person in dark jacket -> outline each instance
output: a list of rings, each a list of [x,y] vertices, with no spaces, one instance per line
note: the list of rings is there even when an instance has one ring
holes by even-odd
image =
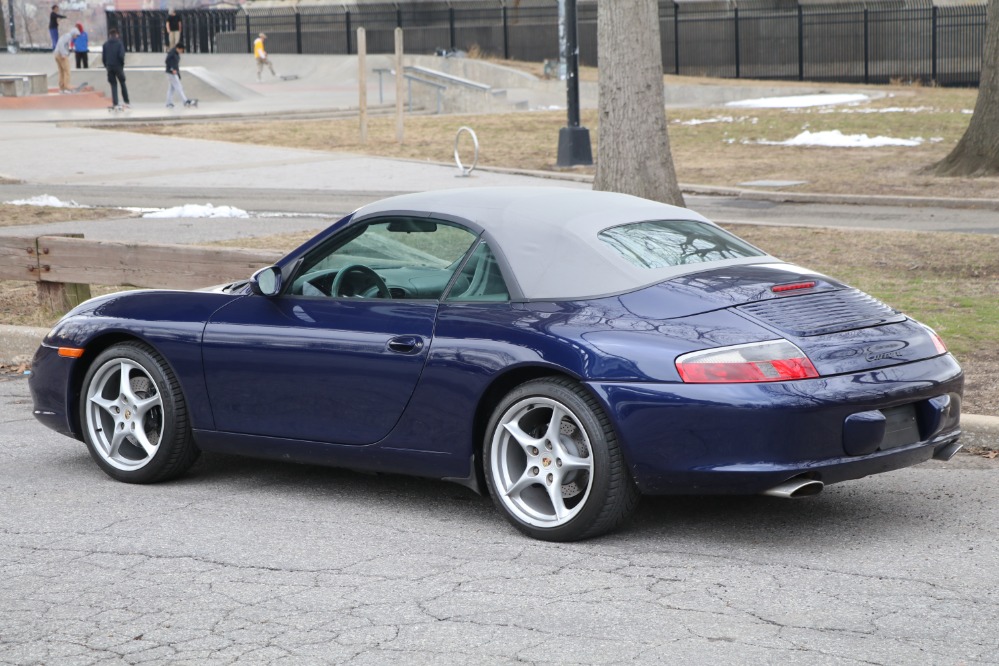
[[[56,48],[59,37],[58,20],[66,18],[67,17],[58,13],[58,4],[54,4],[51,8],[49,28],[53,51]]]
[[[165,60],[168,85],[166,100],[166,108],[174,108],[173,97],[175,91],[186,106],[197,106],[197,100],[188,99],[185,95],[181,81],[180,72],[180,57],[183,53],[185,49],[183,44],[178,43],[174,48],[170,49]]]
[[[80,34],[73,40],[73,48],[75,53],[76,69],[85,69],[89,68],[89,36],[81,23],[77,23],[76,27]]]
[[[112,108],[119,109],[118,86],[120,82],[122,99],[126,108],[130,105],[124,72],[125,60],[125,49],[119,38],[119,31],[113,27],[109,32],[108,40],[104,43],[102,51],[102,61],[107,73],[107,78],[111,87],[112,97]]]

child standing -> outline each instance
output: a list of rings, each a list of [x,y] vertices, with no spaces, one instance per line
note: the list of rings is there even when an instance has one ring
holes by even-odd
[[[89,38],[88,34],[81,23],[77,23],[76,27],[80,34],[73,40],[73,48],[75,53],[76,69],[89,69]]]

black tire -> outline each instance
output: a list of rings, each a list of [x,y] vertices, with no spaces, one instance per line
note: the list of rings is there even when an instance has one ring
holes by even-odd
[[[105,473],[118,480],[129,483],[152,483],[175,478],[188,470],[201,453],[193,441],[184,395],[174,373],[161,356],[154,350],[141,342],[127,342],[114,345],[97,356],[88,369],[81,388],[80,417],[84,440],[94,460]],[[121,380],[127,375],[127,384]]]
[[[629,474],[609,419],[595,399],[576,382],[567,378],[547,378],[528,382],[512,390],[495,408],[487,426],[484,444],[484,470],[490,494],[502,514],[521,532],[536,539],[561,542],[592,538],[617,528],[632,514],[641,496]]]

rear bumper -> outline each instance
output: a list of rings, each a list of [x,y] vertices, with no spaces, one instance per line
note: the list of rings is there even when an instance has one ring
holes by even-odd
[[[954,358],[948,354],[931,359],[867,372],[808,380],[762,384],[710,385],[594,382],[590,385],[614,421],[629,468],[641,491],[647,494],[755,494],[795,477],[804,476],[830,484],[918,464],[941,452],[961,435],[959,426],[963,373]],[[887,436],[882,444],[858,443],[846,421],[852,416],[908,406],[915,405],[914,413],[923,413],[937,405],[946,405],[937,421],[922,419],[902,442]]]

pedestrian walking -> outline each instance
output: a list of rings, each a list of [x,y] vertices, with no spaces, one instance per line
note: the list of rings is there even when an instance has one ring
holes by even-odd
[[[166,108],[174,108],[173,99],[175,91],[179,96],[180,100],[183,101],[184,106],[197,106],[197,100],[190,99],[186,96],[181,82],[180,69],[180,60],[181,56],[185,50],[183,44],[179,43],[169,51],[165,60],[168,85],[166,100]]]
[[[258,37],[254,42],[254,53],[257,69],[257,78],[259,82],[262,77],[262,71],[265,64],[270,70],[272,76],[277,76],[272,64],[268,58],[265,46],[265,41],[267,37],[266,33],[260,32]]]
[[[119,32],[115,27],[109,30],[108,40],[104,44],[102,50],[102,62],[107,72],[107,78],[111,87],[112,99],[112,109],[118,110],[124,107],[119,106],[118,86],[121,85],[121,98],[125,108],[130,106],[129,96],[126,85],[126,78],[124,73],[125,59],[125,49],[119,38]]]
[[[89,36],[81,23],[77,23],[76,27],[80,34],[73,40],[73,49],[75,53],[76,69],[89,69]]]
[[[177,14],[175,9],[171,8],[167,17],[166,28],[168,43],[168,49],[173,49],[179,43],[182,29],[182,18]]]
[[[49,29],[53,51],[56,48],[59,38],[58,20],[66,18],[67,17],[58,13],[58,3],[51,6]]]
[[[59,72],[59,88],[61,93],[68,93],[72,92],[71,87],[70,64],[71,43],[79,36],[79,31],[74,27],[71,31],[60,36],[56,44],[54,51],[54,56]]]

